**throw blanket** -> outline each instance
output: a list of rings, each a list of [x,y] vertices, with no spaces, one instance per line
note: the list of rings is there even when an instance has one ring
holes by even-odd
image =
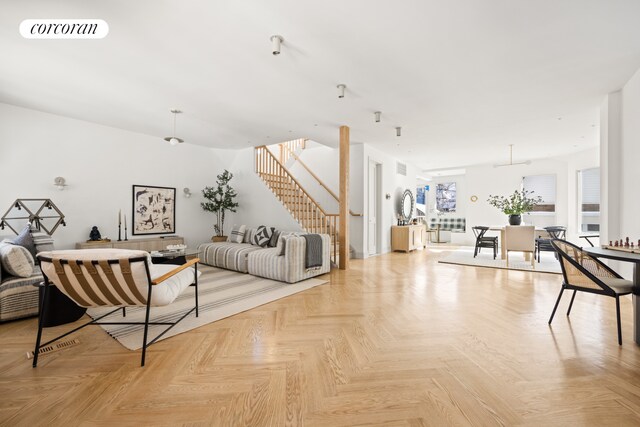
[[[322,267],[323,262],[322,239],[320,235],[316,234],[303,234],[302,237],[304,237],[306,241],[305,268],[313,268]]]

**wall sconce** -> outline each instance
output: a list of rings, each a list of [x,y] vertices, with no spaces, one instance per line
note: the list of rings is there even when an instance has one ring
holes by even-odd
[[[54,179],[54,184],[57,188],[58,190],[62,191],[67,186],[65,178],[61,177],[57,177],[55,178]]]
[[[186,198],[190,198],[192,194],[189,188],[185,187],[183,190],[184,196]]]
[[[278,35],[274,35],[270,37],[270,41],[272,42],[272,53],[275,57],[275,55],[279,55],[281,52],[281,43],[283,43],[284,42],[284,38],[282,36]]]
[[[399,137],[401,136],[401,127],[397,127],[395,128],[396,130],[396,136]]]
[[[376,111],[375,113],[374,111],[375,121],[377,123],[379,123],[381,120],[381,113],[380,111]]]
[[[344,98],[345,94],[346,85],[344,84],[339,84],[338,86],[337,84],[338,92],[338,98]]]

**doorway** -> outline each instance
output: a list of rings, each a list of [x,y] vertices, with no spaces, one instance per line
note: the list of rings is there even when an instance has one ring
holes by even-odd
[[[381,201],[382,197],[381,193],[382,189],[382,164],[369,158],[368,173],[368,199],[367,214],[368,222],[367,226],[368,255],[373,256],[381,253],[381,241],[380,236],[382,236],[381,228],[382,226],[382,203]]]

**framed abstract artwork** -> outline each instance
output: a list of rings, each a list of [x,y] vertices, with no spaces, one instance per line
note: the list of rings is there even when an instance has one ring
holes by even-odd
[[[176,190],[175,188],[140,185],[133,185],[133,225],[132,230],[134,235],[169,234],[175,233],[175,200]]]
[[[457,205],[457,197],[456,182],[448,182],[446,183],[438,183],[436,187],[436,209],[441,212],[455,212]]]

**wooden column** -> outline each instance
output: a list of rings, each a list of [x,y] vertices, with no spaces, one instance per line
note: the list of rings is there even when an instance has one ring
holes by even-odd
[[[340,178],[339,198],[340,202],[339,211],[339,269],[347,270],[349,266],[349,161],[350,150],[349,141],[349,126],[340,126],[340,144],[339,148],[340,158],[340,164],[339,168]]]

